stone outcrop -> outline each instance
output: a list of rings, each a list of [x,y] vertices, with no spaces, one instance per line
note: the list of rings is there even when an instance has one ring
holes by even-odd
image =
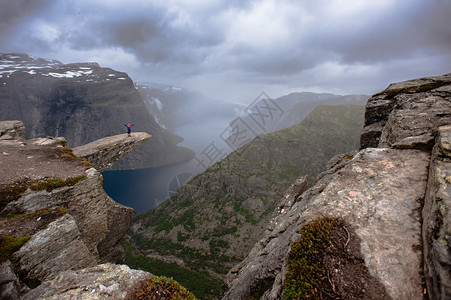
[[[446,125],[438,128],[437,142],[434,147],[432,154],[431,165],[429,171],[429,176],[428,187],[423,210],[423,244],[427,247],[424,247],[424,259],[425,263],[424,274],[430,290],[431,294],[443,299],[451,297],[451,251],[450,247],[451,243],[451,125]]]
[[[15,121],[6,121],[0,122],[0,140],[24,140],[26,132],[24,123],[21,121],[13,120]]]
[[[111,167],[112,163],[118,160],[122,157],[130,153],[139,146],[147,141],[151,136],[144,132],[137,132],[130,135],[124,134],[112,136],[100,139],[88,144],[73,148],[74,154],[83,159],[90,162],[100,173]]]
[[[13,255],[11,259],[15,270],[19,270],[18,272],[21,279],[30,282],[39,282],[45,279],[50,278],[63,271],[73,269],[79,269],[96,265],[97,261],[81,238],[81,235],[75,220],[70,214],[66,215],[48,225],[48,227],[33,235],[29,241],[16,252]]]
[[[282,294],[287,259],[291,242],[299,239],[299,230],[314,219],[323,216],[342,218],[351,233],[359,241],[361,254],[372,277],[383,285],[386,293],[393,299],[423,299],[425,292],[430,299],[448,299],[451,295],[450,217],[451,189],[450,143],[451,127],[451,74],[389,85],[388,89],[368,99],[365,116],[365,127],[361,136],[361,150],[356,154],[338,156],[331,161],[326,171],[319,175],[314,186],[298,196],[292,191],[280,199],[283,207],[267,226],[262,238],[253,248],[245,260],[230,271],[225,282],[226,288],[223,299],[244,299],[269,280],[273,283],[264,293],[261,299],[279,299]],[[287,198],[295,199],[291,205],[284,204]]]
[[[66,271],[59,274],[56,278],[45,282],[35,289],[26,294],[23,298],[24,300],[47,299],[55,299],[66,300],[78,299],[89,300],[102,299],[121,300],[125,299],[129,290],[135,284],[149,276],[149,273],[139,270],[134,270],[124,265],[116,265],[107,263],[76,271]]]
[[[18,238],[25,236],[30,236],[29,240],[5,262],[0,266],[11,274],[0,281],[0,293],[13,299],[27,290],[26,285],[34,287],[44,281],[52,280],[62,272],[96,266],[100,263],[121,263],[125,256],[119,242],[130,226],[135,212],[132,208],[117,203],[108,196],[102,188],[102,174],[89,163],[74,155],[71,149],[60,146],[64,139],[40,138],[32,140],[0,140],[0,211],[3,216],[24,214],[23,218],[15,222],[8,221],[7,217],[0,217],[0,235]],[[130,137],[118,136],[107,138],[82,149],[77,152],[83,154],[102,170],[120,157],[128,153],[151,137],[145,133],[135,133]],[[63,211],[63,215],[57,216],[43,225],[41,214],[49,210]],[[0,122],[0,128],[5,127],[4,122]],[[106,140],[112,145],[106,148]]]
[[[449,100],[451,74],[445,75],[413,80],[409,81],[392,84],[385,90],[375,95],[369,99],[366,107],[365,118],[365,126],[361,136],[361,148],[374,147],[389,147],[401,149],[418,149],[422,148],[431,150],[438,126],[445,124],[449,124],[451,119],[451,104]]]

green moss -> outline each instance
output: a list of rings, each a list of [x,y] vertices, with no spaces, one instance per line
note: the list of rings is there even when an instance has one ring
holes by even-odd
[[[1,236],[0,239],[0,262],[3,262],[9,259],[13,253],[20,249],[30,238],[28,236],[17,238],[10,236]]]
[[[333,229],[342,224],[342,220],[329,217],[322,217],[311,222],[302,228],[299,232],[301,235],[301,239],[291,244],[291,248],[287,263],[286,279],[284,285],[284,299],[316,299],[318,295],[318,290],[322,279],[326,272],[323,262],[323,258],[325,250],[332,245],[331,233]]]
[[[66,147],[67,143],[67,141],[65,140],[60,140],[60,141],[53,143],[56,145],[60,145],[64,147]]]
[[[36,191],[43,190],[52,191],[53,189],[65,186],[72,186],[88,177],[85,175],[80,175],[82,176],[72,177],[65,180],[58,178],[47,178],[43,180],[35,182],[31,182],[27,181],[14,185],[0,191],[0,197],[4,202],[8,202],[13,201],[19,199],[24,192],[29,188]]]
[[[195,296],[173,279],[162,276],[151,276],[144,280],[139,283],[137,288],[126,299],[140,300],[153,299],[173,300],[171,299],[184,299],[193,300],[197,299]]]
[[[62,157],[66,159],[73,160],[77,160],[82,163],[86,166],[90,168],[94,166],[91,163],[80,158],[74,154],[72,149],[67,147],[61,147],[57,149],[59,150],[61,157]]]
[[[0,191],[0,199],[1,199],[6,203],[17,199],[20,198],[21,194],[26,191],[27,187],[28,189],[28,184],[26,183],[22,183],[20,184],[14,185]]]
[[[49,192],[53,190],[54,189],[66,186],[72,186],[81,181],[82,180],[86,179],[88,177],[85,175],[80,175],[82,176],[72,177],[65,180],[59,178],[49,179],[48,179],[34,183],[30,186],[31,189],[36,191],[45,190]]]
[[[31,213],[23,214],[8,214],[0,215],[0,216],[8,219],[8,222],[16,221],[17,220],[29,218],[44,217],[48,215],[62,216],[68,212],[69,211],[65,208],[57,206],[58,207],[48,208],[43,208]]]

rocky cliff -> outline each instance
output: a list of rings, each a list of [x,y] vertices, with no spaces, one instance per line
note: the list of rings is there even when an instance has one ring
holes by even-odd
[[[76,147],[109,136],[125,132],[123,124],[129,122],[136,123],[132,130],[149,132],[153,137],[152,141],[145,144],[130,155],[115,164],[113,168],[126,169],[141,168],[162,165],[190,159],[194,156],[194,152],[176,145],[183,140],[159,126],[148,112],[142,99],[129,76],[125,73],[102,67],[95,63],[83,63],[65,64],[52,60],[36,59],[24,54],[0,54],[0,120],[9,120],[16,119],[21,120],[27,125],[27,139],[49,136],[57,137],[61,136],[66,138],[69,147]]]
[[[365,115],[365,127],[361,136],[361,150],[356,154],[340,155],[331,160],[326,171],[319,176],[314,186],[303,192],[295,186],[281,199],[277,214],[266,228],[262,239],[256,243],[244,261],[233,268],[227,275],[226,288],[223,299],[245,299],[251,296],[263,299],[278,299],[282,296],[287,278],[288,258],[292,256],[289,244],[303,238],[301,232],[316,220],[326,217],[342,220],[343,243],[330,248],[338,248],[353,259],[345,261],[327,251],[328,262],[321,278],[325,285],[313,287],[318,297],[345,297],[381,299],[387,298],[396,299],[447,299],[451,297],[450,215],[451,190],[451,74],[393,84],[368,100]],[[360,272],[357,276],[349,270],[351,262],[360,262]]]
[[[61,272],[75,271],[89,267],[94,268],[97,275],[104,273],[97,283],[97,291],[90,296],[110,295],[112,299],[123,299],[119,295],[125,295],[127,285],[104,279],[109,276],[118,280],[119,276],[126,282],[142,279],[146,273],[108,264],[96,268],[99,263],[121,263],[125,256],[119,242],[131,224],[134,213],[134,209],[118,204],[106,195],[102,187],[102,176],[93,165],[106,166],[123,154],[130,152],[151,137],[146,133],[133,133],[131,137],[123,136],[106,138],[99,142],[78,149],[78,154],[89,153],[83,157],[88,160],[92,159],[92,164],[74,155],[71,149],[61,146],[66,142],[61,138],[45,138],[25,140],[24,124],[18,121],[0,122],[1,131],[0,142],[0,234],[1,261],[0,290],[2,299],[17,299],[23,295],[27,299],[45,298],[49,291],[49,287],[55,284],[50,282],[58,276],[68,276]],[[77,278],[95,276],[88,271],[84,271]],[[46,281],[45,288],[36,289],[27,294],[30,288],[34,288]],[[68,292],[68,287],[62,291],[55,287],[54,293]],[[97,147],[101,144],[99,155],[95,155]]]

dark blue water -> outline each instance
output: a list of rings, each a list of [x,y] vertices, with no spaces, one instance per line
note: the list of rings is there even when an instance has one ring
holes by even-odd
[[[107,194],[117,202],[135,209],[138,214],[143,213],[157,206],[171,195],[186,181],[202,171],[197,165],[195,160],[194,160],[158,167],[134,170],[106,171],[102,173],[104,179],[103,186]]]
[[[178,145],[193,149],[196,153],[196,158],[190,161],[173,164],[160,167],[150,168],[135,170],[111,171],[106,171],[102,173],[104,178],[104,188],[108,195],[117,202],[135,209],[138,214],[143,213],[157,206],[175,192],[179,186],[188,179],[203,171],[207,167],[213,163],[204,153],[204,150],[211,150],[213,144],[219,151],[216,159],[220,159],[230,152],[231,150],[219,136],[227,128],[228,124],[226,120],[211,118],[206,118],[201,121],[189,123],[177,129],[175,133],[183,137],[184,141]],[[197,159],[202,160],[202,165],[199,164]]]

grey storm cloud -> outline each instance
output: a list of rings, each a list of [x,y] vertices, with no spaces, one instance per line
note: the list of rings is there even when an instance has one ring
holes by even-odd
[[[244,82],[275,82],[279,87],[285,79],[290,88],[301,82],[304,87],[317,89],[321,85],[328,85],[338,90],[346,81],[361,80],[362,76],[385,84],[390,81],[442,72],[451,66],[451,0],[380,0],[376,1],[354,0],[319,0],[315,1],[275,0],[232,1],[182,0],[176,1],[154,0],[101,0],[95,1],[8,0],[2,2],[0,13],[0,51],[23,52],[70,62],[74,60],[96,60],[114,68],[126,67],[125,71],[141,76],[158,71],[158,78],[171,81],[204,82],[208,85],[210,80]],[[404,69],[397,72],[393,68]]]
[[[0,2],[0,36],[1,36],[8,32],[11,28],[24,21],[31,16],[43,10],[50,4],[51,0],[8,0]]]

